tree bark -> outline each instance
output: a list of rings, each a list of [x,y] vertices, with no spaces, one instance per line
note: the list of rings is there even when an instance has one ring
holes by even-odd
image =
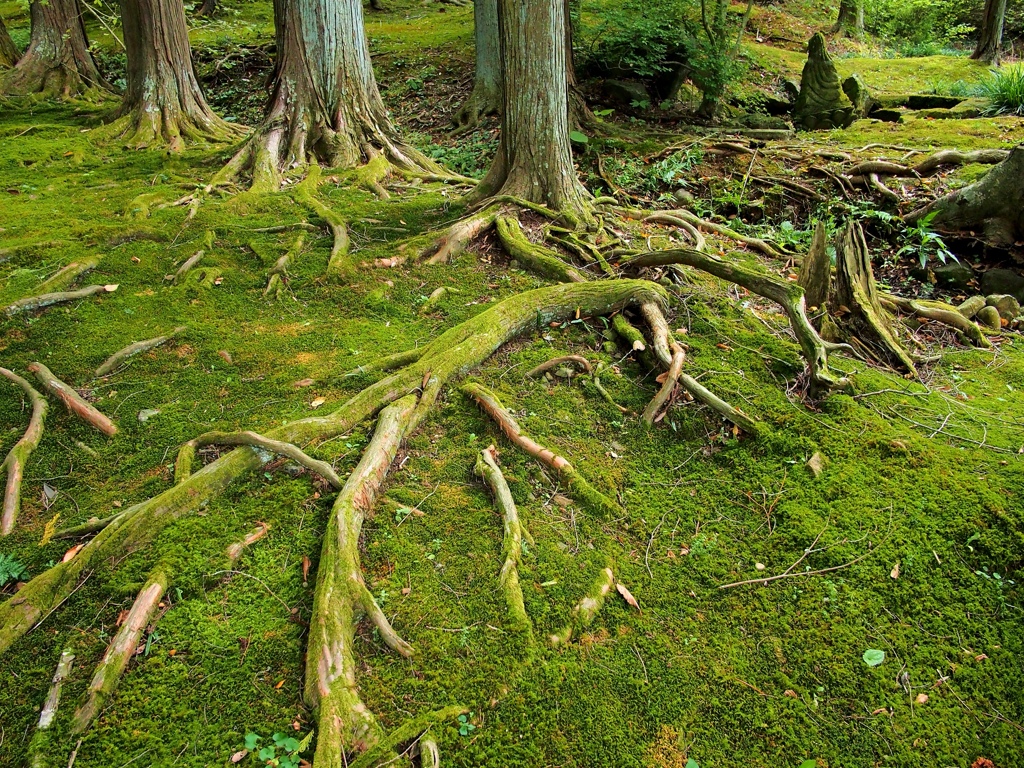
[[[216,15],[218,8],[217,0],[203,0],[202,4],[196,12],[196,16],[210,18],[214,17]]]
[[[2,19],[0,19],[0,68],[7,68],[14,67],[20,57],[20,53],[12,40]]]
[[[570,129],[580,131],[596,128],[597,120],[587,104],[579,87],[574,64],[573,29],[571,9],[572,0],[565,0],[565,54],[568,101],[568,119]]]
[[[390,163],[406,171],[439,170],[431,161],[402,141],[383,104],[375,79],[364,30],[361,0],[274,0],[278,58],[276,64],[273,90],[264,120],[245,147],[230,162],[214,183],[224,183],[243,171],[250,171],[254,191],[277,190],[284,172],[311,163],[338,168],[351,168],[376,161],[367,171],[384,176]]]
[[[983,22],[976,48],[970,58],[993,65],[998,65],[1001,54],[1003,30],[1008,0],[986,0],[983,15]]]
[[[127,89],[115,129],[132,147],[141,148],[165,145],[175,151],[182,150],[186,141],[226,140],[238,134],[241,129],[224,121],[215,115],[207,103],[194,72],[183,5],[179,0],[119,0],[127,58]]]
[[[36,0],[30,4],[31,38],[28,49],[15,66],[0,82],[0,93],[17,96],[39,93],[60,98],[71,98],[81,95],[91,88],[111,89],[99,73],[89,48],[78,0]]]
[[[474,0],[475,66],[474,84],[473,91],[453,119],[453,123],[460,128],[468,129],[476,126],[483,116],[500,113],[502,102],[500,53],[498,19],[498,0]]]
[[[487,175],[470,197],[471,202],[482,201],[493,195],[506,195],[545,205],[551,209],[575,216],[587,217],[589,194],[578,180],[573,164],[569,142],[567,65],[565,44],[567,23],[564,0],[499,0],[499,25],[504,92],[501,136],[497,154]]]
[[[839,13],[835,24],[830,31],[831,35],[841,32],[851,32],[857,37],[862,36],[864,31],[864,9],[863,0],[840,0]]]

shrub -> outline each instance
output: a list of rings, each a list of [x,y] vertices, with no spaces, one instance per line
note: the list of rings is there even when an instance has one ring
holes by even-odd
[[[984,113],[990,115],[1013,115],[1024,116],[1024,64],[1016,64],[1005,67],[994,73],[992,77],[981,84],[981,95],[989,101]]]

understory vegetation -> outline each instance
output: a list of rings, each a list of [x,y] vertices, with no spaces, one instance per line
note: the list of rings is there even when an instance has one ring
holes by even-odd
[[[336,501],[384,441],[388,418],[399,425],[350,553],[370,595],[349,647],[358,702],[397,740],[386,758],[356,744],[352,765],[428,765],[428,743],[448,766],[775,767],[1020,766],[1024,722],[1024,315],[995,311],[995,327],[921,311],[1024,292],[1022,242],[985,242],[986,232],[945,227],[932,202],[991,177],[1024,137],[1024,65],[1010,59],[997,71],[966,58],[978,3],[867,0],[865,38],[829,41],[840,79],[857,74],[885,114],[829,130],[792,131],[786,81],[800,80],[808,37],[833,25],[836,6],[793,0],[752,5],[684,0],[573,3],[576,69],[594,119],[568,134],[591,221],[573,222],[535,201],[466,202],[501,148],[496,116],[453,133],[452,120],[473,87],[473,8],[455,3],[387,0],[364,23],[381,95],[416,168],[371,153],[357,168],[285,168],[278,190],[212,183],[244,145],[240,126],[260,126],[276,57],[272,2],[220,0],[214,17],[188,15],[196,75],[213,110],[234,129],[224,140],[130,149],[103,126],[119,102],[113,94],[0,99],[0,367],[46,392],[45,427],[25,466],[16,525],[0,541],[0,611],[16,609],[33,584],[68,592],[7,642],[11,613],[0,616],[0,764],[89,767],[310,765],[323,727],[308,697],[307,655],[319,626],[324,544],[338,533]],[[843,329],[856,308],[803,300],[804,266],[815,252],[834,271],[861,231],[895,345],[912,363],[900,366]],[[60,568],[189,480],[180,514],[156,516],[152,536],[100,554],[67,586],[31,581]],[[76,720],[103,657],[157,577],[167,580],[141,624],[118,685],[83,729]],[[86,3],[85,22],[102,76],[125,88],[116,3]],[[21,442],[39,405],[12,377],[0,379],[0,456]],[[77,416],[44,380],[49,372],[117,426],[113,433]],[[0,13],[20,51],[29,43],[27,6],[0,0]],[[52,726],[36,729],[63,652],[72,653]],[[91,294],[43,307],[34,298],[95,285]],[[203,479],[250,459],[253,465],[208,490]],[[569,470],[516,441],[517,430],[571,465]],[[519,518],[504,509],[487,461],[493,461]],[[1006,40],[1024,34],[1024,17],[1011,3]],[[359,412],[363,397],[387,389],[380,403]],[[480,224],[473,238],[455,237],[467,222]]]

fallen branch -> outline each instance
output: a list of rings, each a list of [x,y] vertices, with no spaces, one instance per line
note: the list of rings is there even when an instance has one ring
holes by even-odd
[[[8,369],[0,367],[0,374],[18,385],[27,395],[32,406],[32,414],[25,432],[21,439],[12,447],[0,468],[7,473],[2,516],[0,516],[0,535],[8,536],[13,530],[20,512],[21,500],[21,488],[25,466],[31,453],[37,448],[42,437],[48,404],[45,398],[23,378]]]
[[[30,768],[45,768],[50,765],[51,746],[48,732],[56,716],[59,706],[62,685],[64,681],[70,674],[75,657],[70,647],[63,650],[52,678],[48,694],[38,720],[36,732],[33,736],[28,747],[28,764]]]
[[[26,368],[33,373],[48,392],[58,398],[71,413],[109,437],[117,433],[118,429],[112,421],[85,400],[71,387],[55,377],[51,371],[44,365],[38,362],[33,362]]]
[[[786,578],[814,576],[833,572],[847,568],[865,559],[873,553],[876,547],[856,558],[840,565],[816,570],[796,571],[792,569],[808,555],[810,550],[806,550],[799,560],[782,574],[719,585],[718,589],[727,589],[750,584],[759,584],[766,585],[771,582]]]
[[[230,433],[213,431],[202,435],[188,442],[193,449],[214,445],[222,445],[237,446],[244,445],[262,449],[271,453],[287,457],[309,470],[323,477],[336,489],[341,488],[343,483],[331,465],[326,462],[312,458],[294,444],[271,439],[252,431]],[[187,471],[183,477],[189,476]]]
[[[585,373],[589,374],[593,371],[591,365],[587,359],[578,355],[568,355],[553,358],[535,367],[525,375],[529,378],[535,378],[561,365],[574,364],[578,365]]]
[[[27,297],[14,302],[3,309],[5,313],[10,316],[26,311],[44,308],[56,304],[69,302],[103,293],[113,292],[117,289],[118,285],[92,285],[75,291],[43,294]]]
[[[612,570],[606,566],[601,572],[589,591],[572,610],[570,622],[558,632],[551,634],[548,638],[549,644],[554,647],[568,643],[574,633],[590,625],[603,605],[606,597],[614,585],[615,580]]]
[[[187,330],[184,325],[176,328],[168,334],[147,340],[134,343],[111,355],[95,372],[95,377],[103,377],[111,373],[130,357],[159,347]]]

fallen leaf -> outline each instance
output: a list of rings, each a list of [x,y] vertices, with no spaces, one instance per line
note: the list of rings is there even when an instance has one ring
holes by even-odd
[[[929,700],[929,696],[924,693],[919,693],[915,699],[915,702],[920,705],[921,704],[925,704]]]
[[[326,402],[325,398],[319,397],[310,402],[310,407],[314,409],[318,408]]]
[[[119,288],[119,284],[108,284],[104,286],[104,291],[110,293],[114,292]]]
[[[218,355],[229,365],[233,364],[233,360],[231,354],[226,350],[219,350]]]
[[[816,479],[822,472],[824,467],[824,458],[819,452],[815,452],[806,463],[806,465]]]
[[[78,544],[66,551],[62,558],[62,563],[66,563],[75,557],[78,553],[86,544]]]
[[[275,686],[275,690],[281,689],[284,684],[285,680],[281,679]]]
[[[792,698],[799,698],[798,694],[793,690],[792,689],[788,689],[784,691],[784,696],[786,696]]]
[[[552,498],[552,500],[557,506],[562,507],[567,507],[573,504],[573,500],[561,494],[555,494]]]
[[[304,555],[302,559],[302,568],[303,582],[304,586],[308,583],[308,575],[311,563],[309,557]]]
[[[890,578],[894,580],[898,579],[900,575],[900,564],[898,560],[893,567],[890,573]]]
[[[243,749],[233,754],[230,758],[230,762],[233,764],[237,764],[249,754],[249,750]]]
[[[978,654],[980,655],[975,656],[975,660],[980,662],[989,658],[986,654]]]
[[[640,606],[635,598],[625,586],[620,582],[615,585],[618,592],[630,606],[640,611]]]
[[[884,707],[882,707],[875,710],[870,714],[874,715],[883,714],[888,714],[888,709]]]
[[[311,378],[304,378],[293,383],[293,387],[298,388],[303,388],[308,387],[314,384],[315,380]]]
[[[408,595],[412,592],[410,587],[404,587],[406,588],[402,588],[401,593],[403,595]]]

